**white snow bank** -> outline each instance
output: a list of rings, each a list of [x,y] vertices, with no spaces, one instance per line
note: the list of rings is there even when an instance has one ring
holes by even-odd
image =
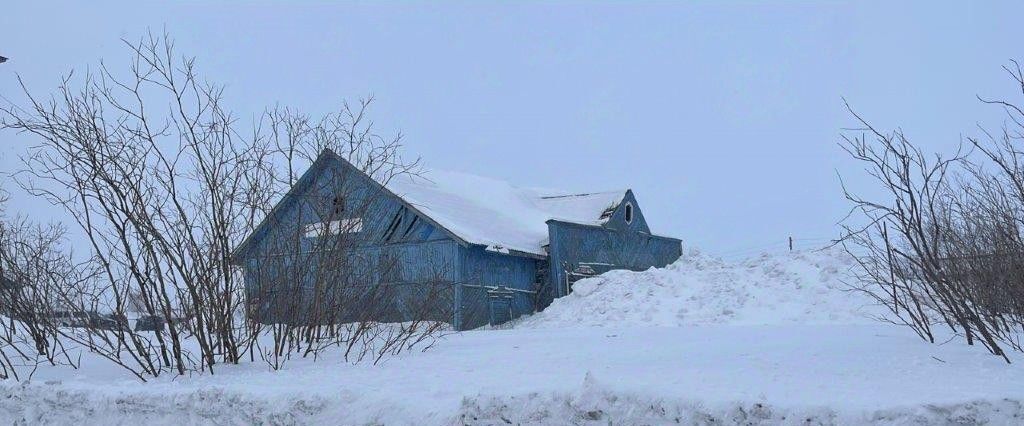
[[[16,425],[192,425],[207,424],[230,425],[253,425],[257,424],[288,425],[309,424],[328,414],[332,405],[322,398],[314,396],[280,396],[272,398],[261,397],[247,392],[229,392],[219,389],[193,389],[189,391],[158,394],[147,392],[104,393],[87,390],[72,390],[50,385],[23,384],[19,386],[0,386],[0,423]]]
[[[940,425],[1019,425],[1024,416],[1024,403],[1016,399],[977,400],[958,403],[899,406],[874,410],[847,410],[840,406],[826,407],[793,407],[762,402],[731,402],[709,403],[695,399],[660,398],[612,390],[588,375],[578,390],[566,392],[538,392],[520,395],[480,395],[463,399],[457,411],[438,419],[436,424],[465,425],[590,425],[627,424],[663,425],[674,424],[707,425]],[[162,395],[146,394],[110,396],[90,392],[59,390],[44,385],[0,388],[0,420],[7,424],[68,425],[95,424],[122,425],[262,424],[279,425],[330,424],[434,424],[406,418],[401,420],[383,413],[369,417],[358,417],[348,411],[342,399],[311,396],[266,398],[243,392],[227,392],[217,389]]]
[[[409,353],[377,366],[345,364],[330,356],[316,363],[296,362],[283,371],[268,372],[253,364],[221,369],[216,375],[158,378],[149,383],[112,379],[101,374],[66,376],[58,382],[26,384],[0,381],[0,424],[385,424],[389,425],[506,424],[502,417],[516,424],[674,424],[677,416],[685,424],[1020,424],[1024,369],[1005,363],[976,346],[927,344],[905,329],[884,325],[784,325],[780,326],[720,326],[618,329],[598,328],[475,331],[451,336],[426,353]]]
[[[841,406],[795,407],[779,406],[764,402],[740,402],[710,403],[694,399],[671,399],[643,396],[632,393],[611,391],[588,376],[580,390],[573,392],[543,394],[537,393],[513,396],[480,396],[464,400],[455,424],[576,425],[611,425],[623,424],[668,425],[682,424],[695,425],[890,425],[1019,425],[1024,417],[1024,404],[1019,400],[1010,399],[982,400],[945,404],[929,404],[872,410],[848,410]]]
[[[848,287],[853,260],[842,249],[830,249],[766,254],[737,263],[731,263],[692,251],[665,268],[639,272],[613,271],[575,283],[571,294],[556,300],[542,312],[521,320],[515,327],[528,328],[656,326],[679,326],[713,324],[756,325],[797,323],[802,324],[854,324],[873,323],[884,311],[867,296]]]

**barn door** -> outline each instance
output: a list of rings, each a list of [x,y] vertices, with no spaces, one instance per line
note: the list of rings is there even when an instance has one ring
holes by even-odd
[[[568,295],[572,290],[572,285],[579,280],[597,275],[598,273],[595,269],[592,263],[584,263],[574,264],[565,262],[563,263],[564,271],[564,295]]]
[[[513,320],[513,303],[514,292],[504,287],[498,287],[487,291],[489,310],[489,324],[493,326]]]

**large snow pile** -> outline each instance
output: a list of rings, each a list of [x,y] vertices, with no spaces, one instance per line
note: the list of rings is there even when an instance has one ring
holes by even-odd
[[[771,324],[855,324],[872,323],[884,313],[866,294],[850,289],[851,271],[855,261],[839,248],[762,255],[733,264],[692,250],[667,268],[640,271],[614,271],[576,282],[570,294],[555,301],[544,311],[521,320],[517,327],[527,328],[658,326],[676,326],[714,324],[750,325]]]

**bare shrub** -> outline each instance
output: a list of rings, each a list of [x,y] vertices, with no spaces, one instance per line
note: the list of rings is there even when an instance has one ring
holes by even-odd
[[[78,365],[65,348],[56,325],[52,321],[52,307],[57,305],[57,298],[47,290],[54,287],[54,278],[69,279],[77,275],[74,266],[69,263],[60,246],[64,233],[59,226],[40,226],[32,224],[23,217],[8,218],[4,216],[3,205],[6,200],[5,194],[0,189],[0,378],[29,378],[38,366],[43,364],[73,366]]]
[[[946,327],[970,344],[980,342],[988,351],[1009,361],[1004,348],[1022,351],[1020,336],[1024,329],[1024,240],[1024,151],[1019,147],[1024,134],[1024,111],[1008,101],[983,101],[1003,108],[1006,122],[998,134],[981,128],[984,138],[968,138],[971,152],[959,151],[948,157],[926,154],[899,131],[884,133],[853,112],[862,127],[845,134],[841,146],[854,158],[866,165],[866,170],[884,192],[880,196],[862,197],[844,188],[847,199],[853,203],[853,213],[844,222],[845,233],[842,242],[859,263],[861,288],[890,310],[894,321],[907,325],[927,341],[935,342],[935,325]],[[1016,63],[1006,69],[1024,94],[1024,75]]]

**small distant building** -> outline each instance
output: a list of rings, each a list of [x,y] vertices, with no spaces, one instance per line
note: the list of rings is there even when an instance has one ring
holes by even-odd
[[[569,294],[576,280],[615,269],[641,270],[670,264],[681,256],[681,240],[652,234],[632,190],[581,193],[521,188],[497,180],[457,173],[430,171],[415,175],[398,175],[382,184],[330,150],[325,150],[263,221],[234,251],[234,263],[243,267],[251,313],[257,321],[270,323],[288,321],[281,316],[293,314],[294,309],[274,309],[277,301],[316,296],[293,294],[282,295],[278,289],[301,293],[307,288],[285,274],[267,274],[299,263],[327,249],[319,248],[326,238],[351,239],[345,247],[359,262],[346,260],[342,269],[372,271],[361,275],[366,282],[358,287],[386,291],[393,308],[386,320],[434,319],[448,322],[460,330],[501,323],[544,308],[554,299]],[[419,302],[426,286],[441,286],[443,293],[434,293],[429,312],[408,308]],[[297,276],[310,277],[308,270]],[[273,292],[277,297],[260,296]]]

